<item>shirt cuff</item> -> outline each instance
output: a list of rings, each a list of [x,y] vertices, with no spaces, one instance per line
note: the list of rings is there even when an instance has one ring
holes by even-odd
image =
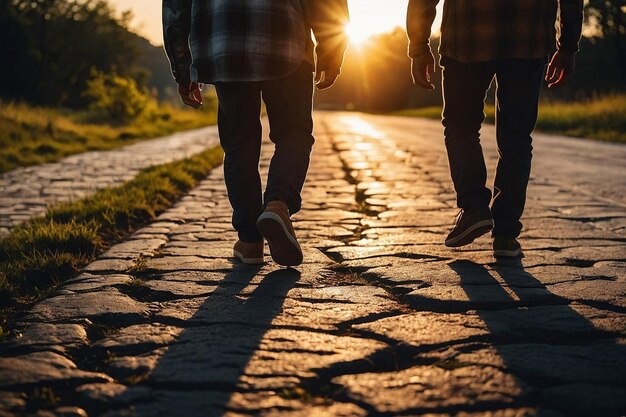
[[[573,55],[579,52],[579,47],[577,43],[571,44],[558,42],[557,45],[557,50],[564,53],[568,54]]]
[[[432,54],[431,48],[429,42],[421,42],[417,43],[411,42],[408,53],[409,57],[414,60],[421,58],[428,55]]]
[[[181,66],[176,68],[173,75],[175,80],[178,84],[188,84],[191,82],[191,78],[189,65],[185,66]]]

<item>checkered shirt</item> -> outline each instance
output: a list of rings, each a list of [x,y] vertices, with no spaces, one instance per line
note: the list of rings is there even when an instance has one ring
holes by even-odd
[[[462,62],[476,62],[503,59],[533,59],[547,56],[556,49],[572,54],[578,51],[578,44],[581,34],[583,14],[583,0],[445,0],[441,33],[440,54]],[[432,23],[435,17],[435,9],[440,0],[409,0],[407,20],[407,29],[410,41],[409,54],[411,58],[418,59],[430,53],[429,41]]]
[[[250,81],[261,81],[281,78],[293,72],[306,60],[313,63],[316,52],[318,70],[340,69],[347,41],[345,26],[348,22],[347,0],[163,0],[163,21],[165,50],[170,61],[173,75],[177,82],[196,81],[206,83]],[[317,47],[313,44],[311,30],[315,36]]]

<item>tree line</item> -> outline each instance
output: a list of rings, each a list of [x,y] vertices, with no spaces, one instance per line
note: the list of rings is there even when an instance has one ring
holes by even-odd
[[[113,74],[118,77],[134,80],[139,89],[151,89],[157,92],[159,98],[177,101],[175,90],[168,63],[162,48],[153,46],[147,41],[129,30],[130,14],[116,15],[106,0],[0,0],[0,55],[4,61],[0,68],[0,99],[18,100],[40,105],[82,108],[89,102],[91,96],[86,91],[94,74]],[[343,75],[333,89],[317,95],[316,102],[321,107],[375,111],[386,111],[440,104],[440,94],[427,93],[413,86],[410,75],[410,61],[406,55],[407,39],[405,31],[399,28],[393,32],[373,37],[363,45],[351,45],[347,53]],[[584,98],[592,95],[626,90],[626,22],[624,15],[626,0],[589,0],[585,5],[586,29],[590,36],[583,38],[577,61],[577,70],[568,86],[556,92],[550,92],[548,97],[558,99]],[[435,74],[435,85],[439,84],[441,72]],[[433,47],[437,48],[437,39],[433,39]]]
[[[166,59],[161,48],[150,45],[148,41],[129,31],[130,14],[126,13],[118,17],[105,0],[0,0],[0,53],[4,63],[0,68],[0,98],[24,101],[40,105],[72,107],[77,108],[85,105],[90,100],[85,90],[94,73],[114,73],[118,76],[134,80],[141,88],[156,87],[163,89],[172,82]]]

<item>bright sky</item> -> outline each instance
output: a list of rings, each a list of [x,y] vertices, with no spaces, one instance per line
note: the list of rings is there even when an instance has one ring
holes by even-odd
[[[348,0],[351,16],[351,27],[349,31],[357,41],[362,40],[373,34],[387,32],[398,26],[404,27],[408,0]],[[118,11],[132,10],[134,17],[133,26],[136,31],[149,39],[154,45],[162,45],[161,12],[161,2],[156,0],[109,0]],[[440,9],[434,27],[438,28],[441,16]]]

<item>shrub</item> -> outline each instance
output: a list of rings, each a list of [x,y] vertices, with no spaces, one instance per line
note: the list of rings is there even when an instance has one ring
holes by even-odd
[[[84,95],[91,100],[90,107],[96,117],[104,121],[121,124],[131,122],[139,117],[146,109],[150,103],[150,99],[148,93],[140,89],[134,79],[122,77],[115,73],[107,74],[97,71],[93,71],[90,79],[87,83],[87,87]]]

